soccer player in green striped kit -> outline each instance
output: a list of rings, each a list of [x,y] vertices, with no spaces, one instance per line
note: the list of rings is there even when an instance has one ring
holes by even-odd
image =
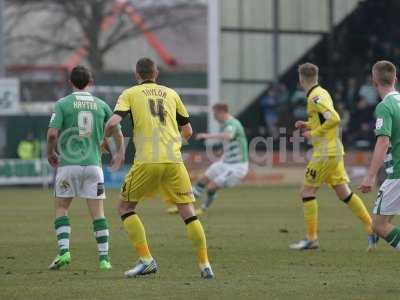
[[[370,192],[375,182],[377,174],[384,162],[387,175],[387,177],[380,187],[373,212],[372,222],[373,230],[382,238],[395,249],[400,250],[400,227],[391,223],[394,216],[400,214],[400,94],[395,87],[397,80],[395,65],[388,61],[378,61],[373,67],[372,71],[373,83],[378,93],[382,100],[376,107],[375,112],[376,121],[375,132],[377,139],[373,155],[368,172],[359,188],[364,193]]]
[[[92,83],[91,75],[88,69],[82,66],[77,66],[71,71],[70,79],[74,92],[56,102],[51,118],[47,135],[47,149],[48,161],[56,170],[56,175],[54,187],[55,193],[55,219],[54,223],[58,245],[58,254],[49,267],[51,269],[57,269],[71,262],[70,245],[71,228],[68,210],[73,198],[78,197],[85,198],[93,221],[93,229],[98,249],[100,270],[112,269],[108,253],[109,249],[109,233],[107,221],[104,215],[103,200],[105,199],[104,178],[101,166],[101,145],[104,135],[104,126],[113,114],[110,108],[105,102],[89,93],[86,88]],[[123,136],[119,127],[114,129],[113,137],[117,150],[113,158],[111,169],[117,169],[123,164],[124,158]]]
[[[215,140],[223,142],[223,149],[224,153],[222,159],[213,163],[207,170],[205,174],[193,188],[193,192],[196,198],[200,198],[204,191],[207,190],[207,197],[200,208],[196,210],[196,214],[200,215],[206,212],[215,199],[217,191],[221,188],[234,186],[240,183],[248,173],[249,165],[248,144],[244,129],[241,123],[229,113],[229,108],[227,104],[223,103],[216,103],[213,107],[214,116],[220,125],[220,132],[216,133],[201,133],[197,134],[196,139],[201,140]]]

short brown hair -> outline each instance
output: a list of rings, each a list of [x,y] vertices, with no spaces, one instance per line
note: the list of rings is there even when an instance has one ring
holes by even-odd
[[[317,65],[308,62],[300,65],[299,64],[298,71],[300,75],[305,81],[309,82],[318,80],[319,69]]]
[[[82,90],[83,89],[87,86],[92,79],[92,76],[90,70],[84,66],[80,65],[76,65],[72,70],[70,74],[70,80],[74,87],[75,87]]]
[[[375,79],[380,85],[385,86],[391,86],[395,83],[396,77],[396,68],[394,64],[389,61],[383,60],[375,63],[372,69],[373,74]]]
[[[155,75],[156,70],[156,66],[153,60],[149,59],[151,58],[144,57],[144,58],[139,59],[136,65],[136,72],[140,77],[141,79],[146,80],[153,79]]]
[[[229,112],[229,108],[227,104],[223,103],[218,103],[214,104],[212,108],[216,111]]]

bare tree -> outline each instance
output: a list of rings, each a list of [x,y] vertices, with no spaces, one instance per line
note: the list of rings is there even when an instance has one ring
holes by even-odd
[[[187,22],[191,22],[195,18],[204,17],[205,9],[193,10],[181,15],[177,12],[181,9],[185,9],[191,5],[204,5],[204,0],[181,1],[175,0],[154,1],[133,0],[129,1],[93,0],[69,0],[65,1],[55,0],[8,0],[7,25],[7,41],[15,47],[26,50],[23,54],[24,58],[31,61],[46,57],[50,55],[64,58],[73,53],[78,49],[87,52],[87,59],[94,71],[101,71],[104,67],[104,58],[106,54],[119,44],[142,34],[144,26],[150,31],[155,31],[170,26],[183,25]],[[132,20],[132,10],[136,16],[136,25]]]

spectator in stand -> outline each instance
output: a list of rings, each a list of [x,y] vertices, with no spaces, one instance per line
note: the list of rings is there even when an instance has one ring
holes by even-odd
[[[371,149],[373,145],[375,140],[373,131],[369,123],[364,122],[363,124],[362,122],[359,128],[355,133],[353,137],[354,142],[356,149],[361,150],[369,150]]]
[[[360,98],[362,98],[366,100],[368,105],[373,106],[374,106],[377,104],[378,100],[378,96],[376,91],[372,84],[372,80],[371,75],[367,75],[366,78],[366,82],[360,87],[359,94]]]
[[[279,132],[277,124],[278,124],[278,115],[279,117],[278,108],[279,105],[278,100],[278,96],[277,92],[278,92],[277,86],[272,85],[267,91],[265,95],[260,98],[261,106],[263,112],[264,120],[269,135],[270,135],[275,139],[279,137]]]
[[[358,98],[358,94],[357,83],[356,79],[354,77],[350,77],[347,81],[347,85],[346,90],[344,97],[344,100],[346,105],[349,110],[354,110],[356,106],[356,102]]]
[[[279,83],[277,87],[278,91],[278,101],[280,105],[286,105],[287,107],[289,100],[289,92],[287,86],[283,83]]]
[[[349,132],[351,135],[353,141],[353,145],[359,148],[365,148],[369,146],[363,142],[359,143],[360,139],[362,141],[369,140],[365,138],[367,134],[371,135],[371,138],[374,138],[374,134],[372,130],[373,119],[374,119],[373,115],[374,107],[370,105],[365,98],[362,98],[358,101],[356,109],[352,113],[350,120],[351,120],[351,125],[349,128]]]
[[[298,85],[296,90],[292,95],[290,99],[291,104],[293,108],[293,115],[294,119],[298,120],[299,119],[306,119],[308,118],[307,111],[307,105],[306,94]]]
[[[350,112],[343,101],[340,101],[335,104],[335,106],[336,110],[340,116],[341,120],[342,139],[344,143],[347,143],[348,141],[348,136],[347,134],[349,125],[350,117]]]
[[[36,140],[32,132],[28,132],[25,139],[22,140],[19,144],[17,150],[18,157],[23,160],[30,160],[39,159],[40,157],[40,145],[39,141]]]

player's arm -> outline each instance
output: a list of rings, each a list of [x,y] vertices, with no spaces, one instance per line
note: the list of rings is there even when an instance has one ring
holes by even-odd
[[[125,152],[124,137],[122,133],[121,129],[119,125],[115,125],[117,126],[113,127],[112,133],[111,135],[114,141],[116,148],[116,150],[113,156],[111,163],[111,170],[117,170],[121,168],[124,163],[125,159]]]
[[[115,146],[115,151],[111,154],[113,154],[113,158],[111,164],[111,169],[116,170],[120,168],[123,164],[125,159],[125,152],[124,137],[122,133],[120,123],[122,119],[122,116],[117,114],[113,114],[107,105],[106,110],[107,118],[108,120],[105,126],[105,138],[101,146],[102,149],[106,149],[108,144],[108,138],[112,138],[114,142]],[[114,120],[111,119],[114,117]]]
[[[187,143],[191,137],[193,133],[192,127],[190,123],[188,123],[180,127],[181,129],[181,133],[182,139],[183,139],[185,143]]]
[[[200,133],[195,137],[198,139],[203,139],[207,140],[210,139],[214,139],[222,141],[227,141],[232,140],[235,136],[236,132],[234,127],[230,125],[227,125],[222,132],[216,133]]]
[[[115,114],[107,121],[105,128],[105,132],[104,139],[101,146],[102,149],[106,149],[109,144],[108,142],[111,136],[116,146],[115,152],[112,153],[111,170],[116,170],[120,169],[124,162],[125,158],[125,152],[124,137],[121,130],[120,125],[121,120],[122,122],[122,118],[119,114]]]
[[[58,138],[58,134],[59,130],[55,128],[49,128],[47,134],[47,153],[48,161],[52,167],[56,168],[58,165],[58,155],[56,151]]]
[[[383,164],[384,160],[390,144],[390,140],[388,136],[382,136],[377,137],[377,140],[372,158],[367,175],[360,186],[359,189],[364,193],[370,192],[375,181],[380,168]]]
[[[296,129],[310,129],[310,123],[307,121],[300,120],[296,121],[294,126],[295,126]]]
[[[57,146],[59,131],[63,124],[63,112],[58,101],[54,106],[54,110],[51,117],[47,134],[47,154],[48,160],[51,166],[55,168],[58,166],[58,161]]]
[[[178,125],[180,128],[181,134],[183,141],[183,143],[188,143],[189,140],[193,134],[193,130],[191,125],[190,123],[189,114],[178,94],[175,95],[176,109],[176,121]]]
[[[367,176],[364,179],[362,183],[359,188],[364,194],[370,191],[375,181],[377,175],[383,163],[389,147],[392,128],[392,120],[391,115],[387,107],[381,103],[377,106],[376,111],[376,118],[375,132],[377,136],[377,140]]]
[[[200,140],[201,139],[207,140],[211,139],[220,140],[232,140],[234,136],[235,135],[231,132],[221,132],[219,133],[200,133],[196,135],[196,139]]]
[[[312,129],[310,133],[312,138],[313,137],[319,137],[324,136],[327,132],[327,131],[331,129],[339,126],[341,120],[339,115],[334,108],[330,105],[325,105],[324,101],[325,100],[318,96],[311,100],[315,104],[313,104],[316,108],[318,112],[323,119],[323,121],[321,125],[316,128]]]

